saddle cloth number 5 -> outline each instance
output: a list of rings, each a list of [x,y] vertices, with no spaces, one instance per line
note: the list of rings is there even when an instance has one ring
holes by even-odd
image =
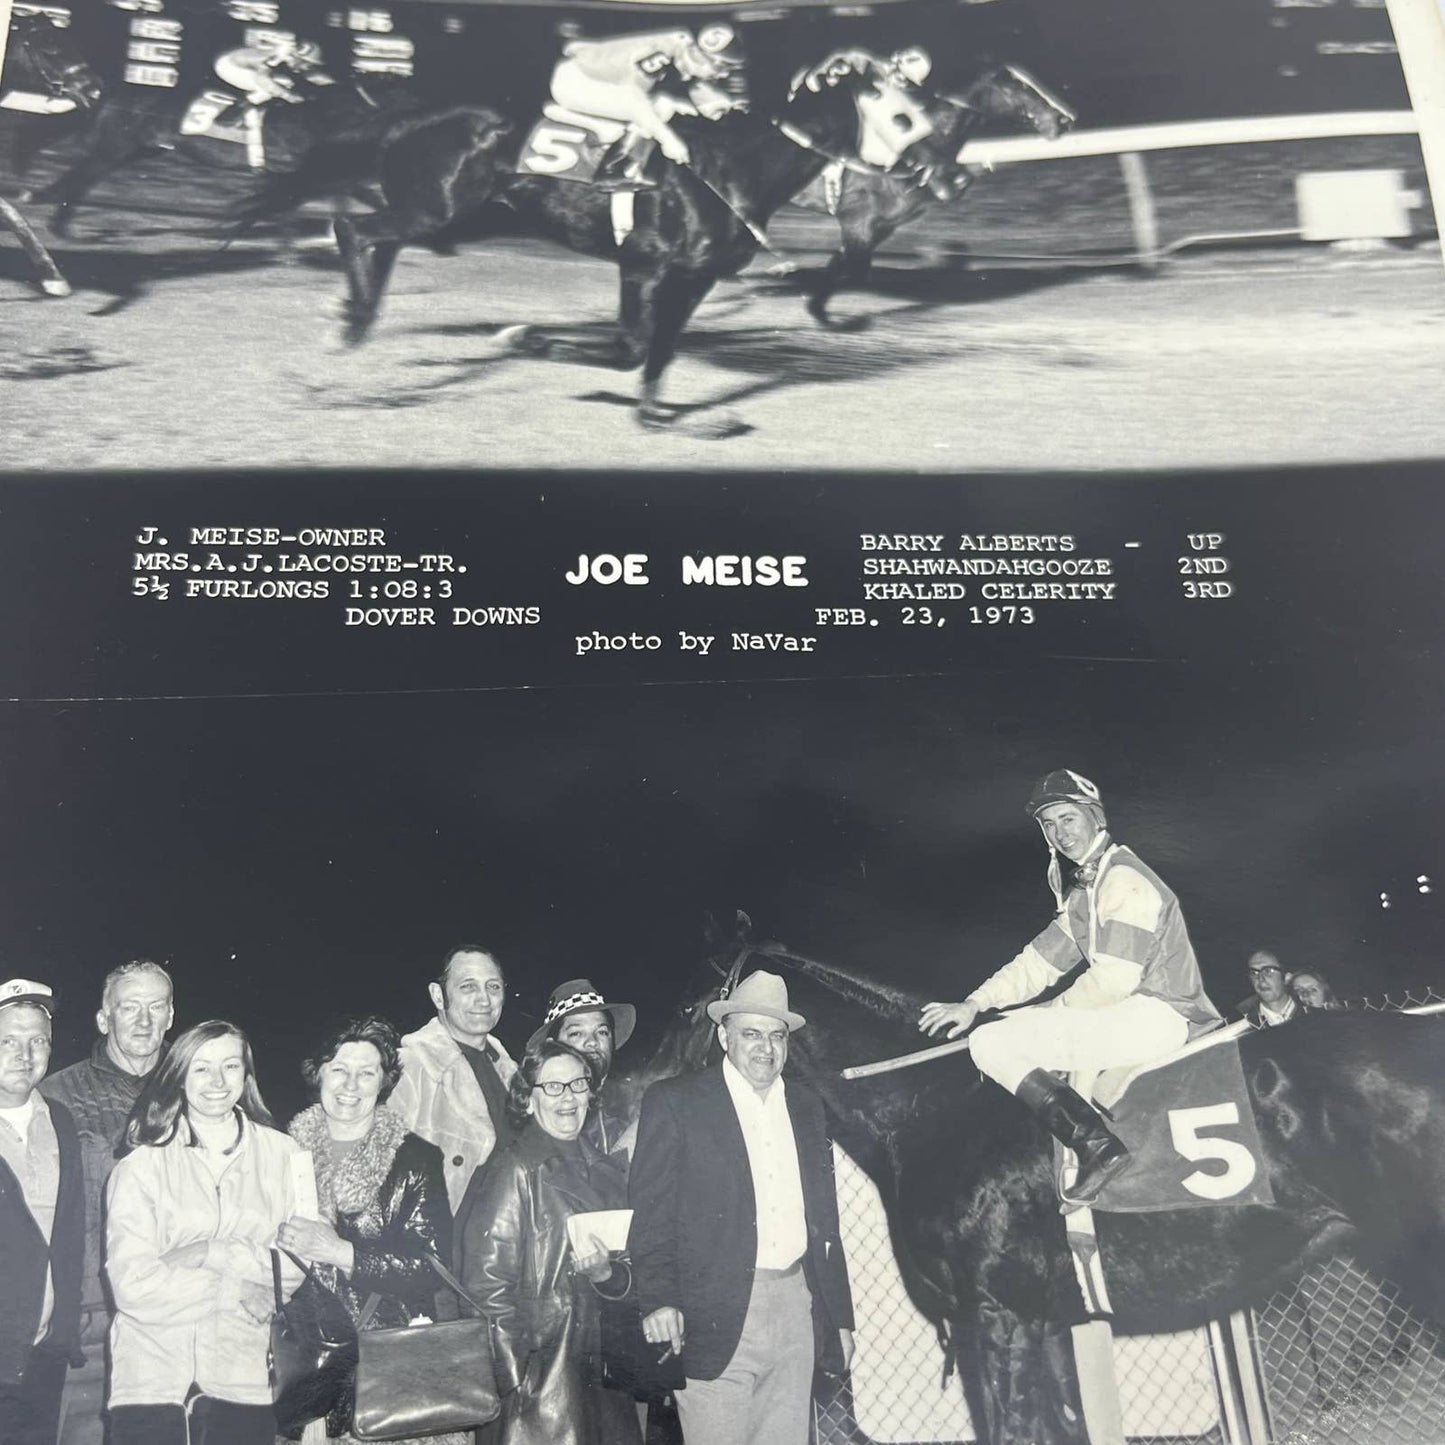
[[[1192,1162],[1211,1160],[1224,1163],[1223,1171],[1195,1170],[1181,1180],[1183,1187],[1200,1198],[1219,1201],[1234,1197],[1247,1188],[1258,1172],[1258,1162],[1249,1148],[1233,1139],[1204,1135],[1203,1130],[1223,1128],[1240,1123],[1239,1107],[1234,1101],[1219,1104],[1168,1110],[1168,1117],[1172,1146],[1179,1155]]]

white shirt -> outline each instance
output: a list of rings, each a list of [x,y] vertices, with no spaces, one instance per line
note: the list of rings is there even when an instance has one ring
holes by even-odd
[[[775,1080],[764,1095],[760,1095],[735,1066],[725,1058],[722,1071],[744,1138],[755,1195],[757,1234],[756,1268],[784,1269],[798,1261],[807,1249],[806,1217],[796,1143],[782,1078]]]

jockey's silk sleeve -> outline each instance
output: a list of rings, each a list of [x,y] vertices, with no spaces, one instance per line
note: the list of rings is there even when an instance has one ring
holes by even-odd
[[[1081,955],[1071,939],[1054,921],[1013,959],[967,996],[982,1009],[999,1008],[1025,1002],[1057,983],[1060,975],[1078,962]]]

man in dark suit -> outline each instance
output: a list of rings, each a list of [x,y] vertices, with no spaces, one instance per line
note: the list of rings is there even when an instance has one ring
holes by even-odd
[[[36,1087],[48,1069],[54,996],[50,987],[24,978],[0,982],[0,1281],[0,1440],[6,1445],[55,1445],[65,1371],[79,1352],[79,1320],[85,1225],[85,1206],[79,1139],[72,1118],[62,1104],[45,1100]]]
[[[778,976],[757,971],[708,1008],[726,1057],[705,1071],[658,1082],[644,1096],[628,1193],[634,1212],[629,1241],[645,1337],[681,1356],[687,1384],[676,1398],[687,1445],[807,1445],[813,1368],[841,1374],[851,1362],[853,1316],[847,1269],[840,1241],[832,1155],[820,1099],[803,1084],[781,1080],[790,1036],[805,1020],[789,1009],[786,985]]]

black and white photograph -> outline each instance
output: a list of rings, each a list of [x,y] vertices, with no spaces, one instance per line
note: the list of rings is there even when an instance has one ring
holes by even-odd
[[[0,831],[6,904],[0,923],[0,1435],[8,1445],[307,1440],[710,1445],[1439,1445],[1445,1386],[1441,885],[1445,870],[1437,468],[1078,479],[709,479],[491,476],[395,475],[11,479],[0,525]]]
[[[0,97],[0,341],[8,467],[26,470],[415,467],[958,471],[1220,468],[1431,458],[1445,454],[1440,387],[1445,290],[1429,178],[1443,41],[1435,0],[749,0],[707,4],[612,0],[13,0]]]

